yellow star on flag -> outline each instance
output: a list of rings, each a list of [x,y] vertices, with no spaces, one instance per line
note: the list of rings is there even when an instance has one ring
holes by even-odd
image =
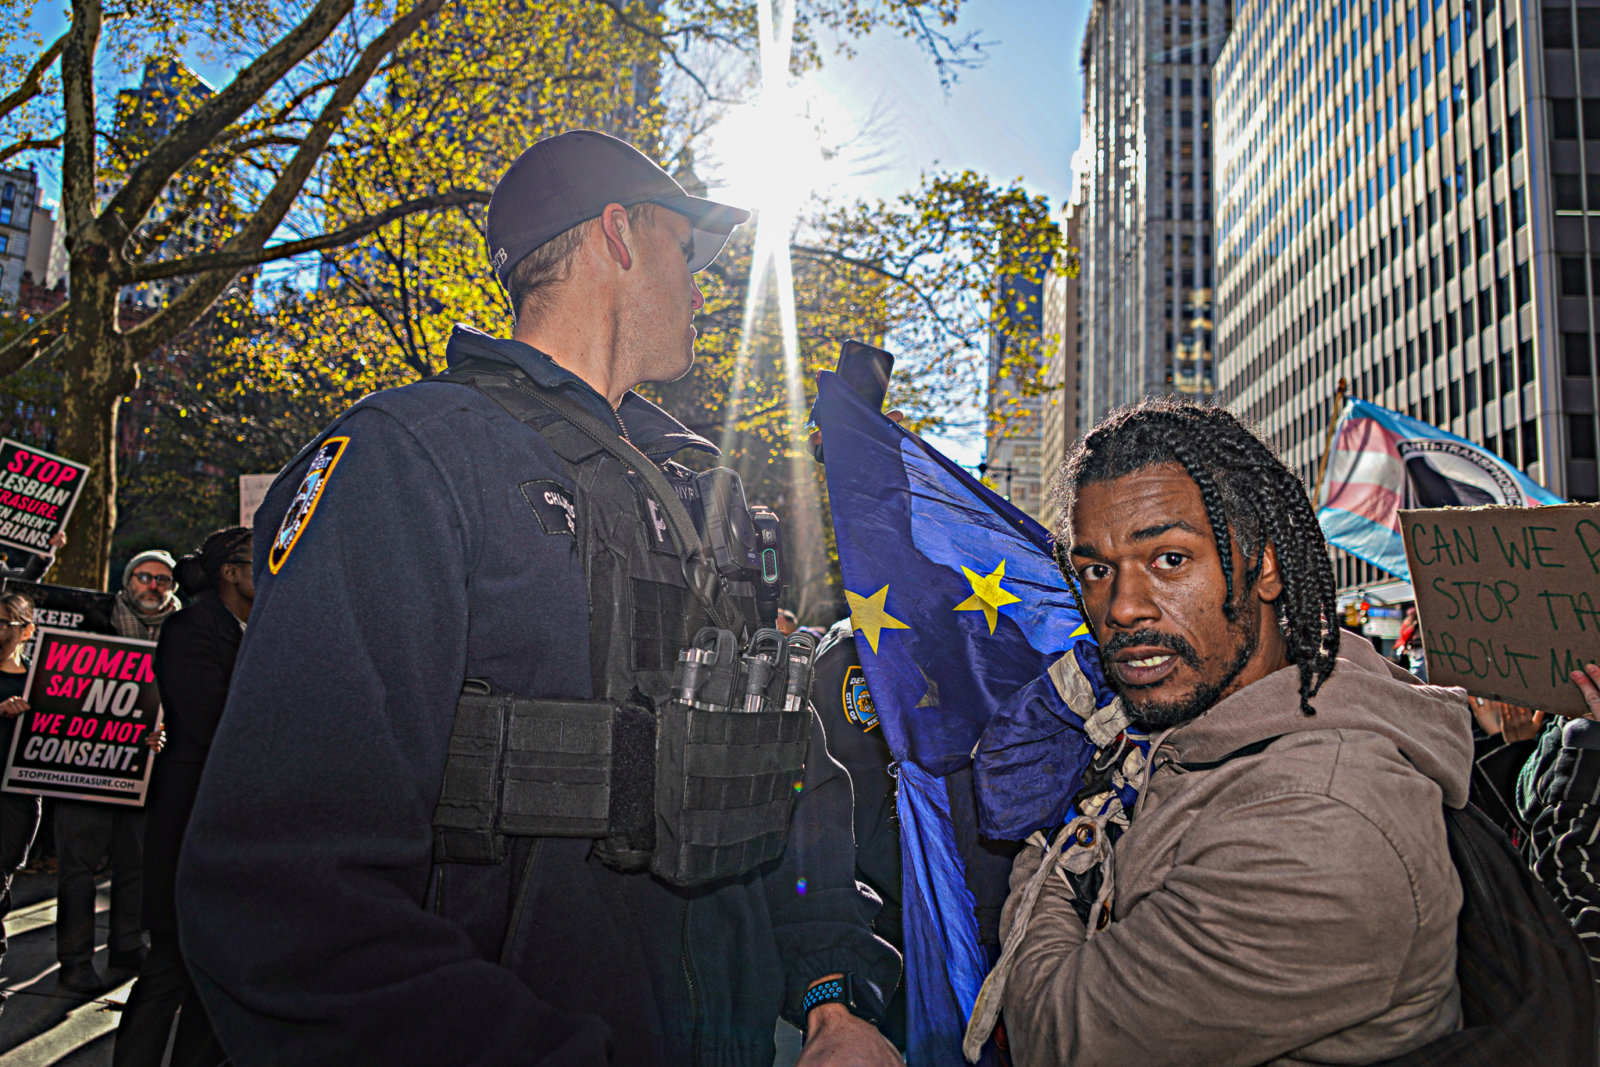
[[[861,631],[866,638],[874,654],[877,654],[881,631],[885,629],[910,629],[908,625],[888,614],[885,606],[889,586],[885,585],[869,598],[850,591],[845,592],[853,629]]]
[[[989,631],[992,635],[996,628],[999,608],[1008,604],[1020,602],[1020,598],[1003,589],[1000,584],[1005,572],[1005,561],[1003,558],[993,572],[986,576],[981,576],[963,565],[962,570],[971,586],[974,594],[953,609],[957,611],[982,611],[988,624]]]

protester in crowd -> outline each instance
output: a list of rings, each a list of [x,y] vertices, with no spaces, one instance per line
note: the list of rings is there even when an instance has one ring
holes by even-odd
[[[857,638],[849,617],[829,629],[816,656],[813,702],[826,733],[829,751],[848,770],[852,784],[857,877],[874,890],[884,902],[872,925],[879,935],[898,949],[903,949],[901,852],[893,756],[882,731],[861,664]],[[1017,845],[983,839],[978,832],[972,768],[968,766],[943,777],[949,813],[977,928],[979,944],[986,953],[985,965],[992,964],[999,954],[999,923]],[[903,982],[888,1004],[883,1030],[898,1047],[907,1048],[907,993]]]
[[[1396,662],[1424,681],[1426,680],[1426,662],[1421,628],[1416,605],[1410,605],[1406,609],[1396,642],[1395,653]]]
[[[145,837],[143,919],[151,939],[150,952],[131,991],[117,1031],[113,1062],[116,1067],[161,1067],[176,1014],[178,1023],[170,1060],[171,1067],[208,1067],[226,1060],[190,979],[180,951],[173,888],[180,848],[211,742],[225,705],[237,653],[254,600],[250,529],[234,526],[211,533],[198,551],[177,562],[176,575],[191,603],[164,624],[154,662],[168,742],[152,773],[147,799],[148,824]]]
[[[1356,635],[1339,633],[1335,584],[1323,537],[1300,482],[1262,443],[1222,408],[1165,398],[1122,409],[1088,433],[1069,457],[1057,491],[1064,520],[1060,534],[1106,669],[1133,727],[1151,733],[1149,758],[1136,778],[1139,808],[1098,867],[1105,877],[1091,899],[1076,901],[1060,855],[1069,843],[1098,848],[1108,827],[1089,820],[1032,840],[1017,860],[1003,927],[1012,956],[989,981],[1002,985],[1005,1023],[1016,1064],[1369,1063],[1400,1055],[1462,1026],[1456,971],[1456,925],[1463,892],[1446,844],[1443,807],[1466,804],[1471,753],[1468,711],[1460,692],[1420,686]]]
[[[63,799],[57,803],[54,824],[58,861],[57,956],[60,962],[59,983],[64,990],[96,996],[110,985],[93,966],[95,873],[109,855],[112,871],[109,962],[112,972],[137,972],[148,952],[142,923],[143,855],[146,814],[143,808]],[[135,555],[124,568],[122,587],[112,610],[112,622],[121,637],[157,642],[164,623],[182,606],[175,592],[174,559],[168,552],[154,548]],[[150,734],[151,748],[160,748],[163,734]]]
[[[1521,769],[1535,750],[1536,741],[1546,717],[1545,712],[1489,698],[1474,695],[1467,698],[1473,716],[1474,765],[1470,795],[1471,802],[1492,819],[1515,845],[1524,844],[1525,828],[1515,813],[1517,783]]]
[[[1536,875],[1572,923],[1595,968],[1596,978],[1600,981],[1600,709],[1600,664],[1591,664],[1570,674],[1590,708],[1583,717],[1568,718],[1552,717],[1539,734],[1533,753],[1522,766],[1515,793],[1518,812],[1527,832],[1524,850]]]
[[[689,372],[700,295],[694,280],[746,213],[695,198],[628,144],[584,130],[541,141],[513,163],[494,191],[487,220],[489,256],[517,316],[510,341],[459,326],[448,344],[446,376],[365,397],[280,474],[257,514],[255,606],[178,865],[178,920],[191,975],[234,1062],[717,1064],[769,1067],[779,1015],[808,1031],[801,1063],[884,1067],[901,1061],[870,1022],[898,977],[898,956],[868,926],[877,901],[854,881],[849,780],[812,728],[802,770],[783,777],[788,845],[776,859],[712,883],[684,888],[651,871],[670,861],[651,836],[660,792],[649,788],[676,655],[703,625],[738,631],[758,610],[752,587],[724,581],[690,549],[694,531],[674,489],[691,475],[668,458],[685,447],[715,454],[714,447],[631,390]],[[535,725],[603,716],[615,741],[596,766],[615,791],[568,836],[557,835],[546,794],[473,791],[472,749],[451,739],[487,717],[480,691],[521,697],[508,713]],[[762,815],[709,796],[694,800],[702,815]],[[507,825],[507,793],[534,813]],[[514,741],[535,747],[556,733],[528,731]],[[587,746],[575,730],[562,743]]]
[[[786,637],[800,630],[797,617],[793,611],[783,608],[779,608],[776,613],[775,628]]]
[[[173,570],[175,562],[171,554],[163,550],[153,549],[136,554],[125,567],[122,586],[113,610],[113,623],[120,636],[153,641],[158,640],[163,622],[182,607],[176,592],[176,582]]]
[[[58,550],[67,543],[65,531],[57,531],[49,540],[49,549],[45,554],[19,551],[6,552],[0,565],[0,579],[12,579],[35,582],[41,581],[55,563]]]
[[[0,596],[0,751],[9,753],[18,717],[27,711],[29,706],[23,694],[30,662],[24,654],[34,633],[32,602],[15,593]],[[40,822],[41,800],[39,796],[7,791],[0,793],[0,962],[4,959],[7,946],[3,923],[12,903],[11,890],[12,878],[25,860]],[[0,994],[0,1005],[4,1004],[4,994]]]

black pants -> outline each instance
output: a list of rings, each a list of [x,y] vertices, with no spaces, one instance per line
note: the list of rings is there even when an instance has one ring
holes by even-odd
[[[55,822],[59,866],[58,873],[57,957],[64,968],[91,963],[94,951],[95,870],[109,853],[112,863],[112,879],[109,945],[112,952],[135,952],[143,945],[142,906],[142,860],[145,813],[141,809],[77,801],[60,801]]]
[[[128,997],[115,1037],[113,1067],[160,1067],[176,1013],[178,1021],[170,1067],[215,1067],[226,1060],[183,963],[176,934],[151,932],[151,950]]]
[[[0,792],[0,960],[4,957],[7,945],[3,925],[12,903],[11,889],[13,876],[25,861],[31,844],[39,825],[41,806],[39,797],[16,793]]]

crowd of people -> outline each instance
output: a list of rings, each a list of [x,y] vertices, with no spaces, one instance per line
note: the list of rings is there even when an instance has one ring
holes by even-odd
[[[156,643],[155,674],[162,698],[164,727],[147,741],[162,757],[153,763],[146,804],[143,808],[0,792],[0,920],[10,911],[12,878],[28,858],[46,809],[52,812],[51,841],[56,869],[56,942],[59,988],[75,995],[96,996],[131,978],[135,978],[117,1033],[113,1062],[119,1065],[215,1065],[226,1061],[191,990],[178,948],[172,889],[184,827],[212,731],[226,701],[229,676],[253,596],[249,529],[237,526],[213,533],[196,551],[179,560],[161,548],[137,552],[125,566],[110,618],[117,635]],[[18,717],[29,709],[22,688],[30,666],[25,652],[34,634],[34,604],[22,593],[0,595],[0,742],[8,747]],[[94,965],[96,879],[110,873],[109,975]],[[8,576],[36,583],[54,561],[47,556],[11,569]],[[165,1059],[175,1017],[179,1021],[170,1059]]]
[[[803,1066],[901,1064],[912,1005],[899,990],[905,937],[894,776],[848,619],[825,635],[810,696],[767,710],[758,666],[811,655],[816,640],[788,610],[766,617],[750,578],[701,547],[720,536],[705,480],[673,457],[717,450],[633,389],[688,373],[701,297],[695,281],[747,213],[691,195],[631,145],[579,130],[535,144],[503,175],[488,209],[488,259],[516,314],[509,339],[458,327],[441,376],[363,398],[279,474],[250,529],[221,529],[185,559],[142,551],[125,568],[114,621],[119,634],[153,640],[166,726],[145,809],[57,803],[61,986],[86,994],[106,987],[92,963],[94,873],[112,862],[111,967],[139,973],[117,1033],[117,1065],[172,1063],[732,1064],[768,1067],[780,1018],[804,1033]],[[1474,922],[1486,904],[1548,908],[1547,898],[1461,874],[1463,840],[1493,874],[1498,839],[1463,813],[1488,794],[1587,944],[1600,947],[1600,899],[1588,853],[1600,783],[1600,666],[1576,675],[1594,718],[1547,724],[1424,682],[1340,627],[1328,551],[1300,482],[1246,426],[1222,409],[1173,399],[1142,402],[1089,429],[1061,472],[1059,542],[1116,701],[1080,709],[1101,752],[1094,779],[1061,782],[1076,815],[1021,842],[985,841],[975,828],[971,771],[945,778],[979,937],[992,966],[966,1036],[969,1055],[1028,1064],[1392,1063],[1596,1062],[1596,986],[1570,927],[1544,935],[1557,962],[1577,954],[1578,987],[1488,961]],[[0,597],[0,717],[21,713],[31,606]],[[40,821],[38,798],[0,793],[0,859],[9,883]],[[780,645],[750,643],[739,710],[696,673],[766,625]],[[1544,1018],[1484,1010],[1492,996],[1527,995]],[[772,754],[760,775],[738,761],[740,747]],[[1523,758],[1489,775],[1491,749]]]

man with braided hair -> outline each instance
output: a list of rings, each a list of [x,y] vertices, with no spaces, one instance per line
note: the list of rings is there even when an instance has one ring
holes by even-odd
[[[1048,850],[1039,834],[1018,858],[1003,927],[1013,955],[1001,1002],[1018,1065],[1371,1063],[1400,1055],[1462,1026],[1455,940],[1462,890],[1447,847],[1443,807],[1466,804],[1472,748],[1467,704],[1459,690],[1425,686],[1337,626],[1334,582],[1324,541],[1302,485],[1257,437],[1221,408],[1164,398],[1120,410],[1091,431],[1068,458],[1056,490],[1064,518],[1058,539],[1131,728],[1152,735],[1136,814],[1104,862],[1099,929],[1090,931],[1067,878],[1052,870],[1031,886]]]

